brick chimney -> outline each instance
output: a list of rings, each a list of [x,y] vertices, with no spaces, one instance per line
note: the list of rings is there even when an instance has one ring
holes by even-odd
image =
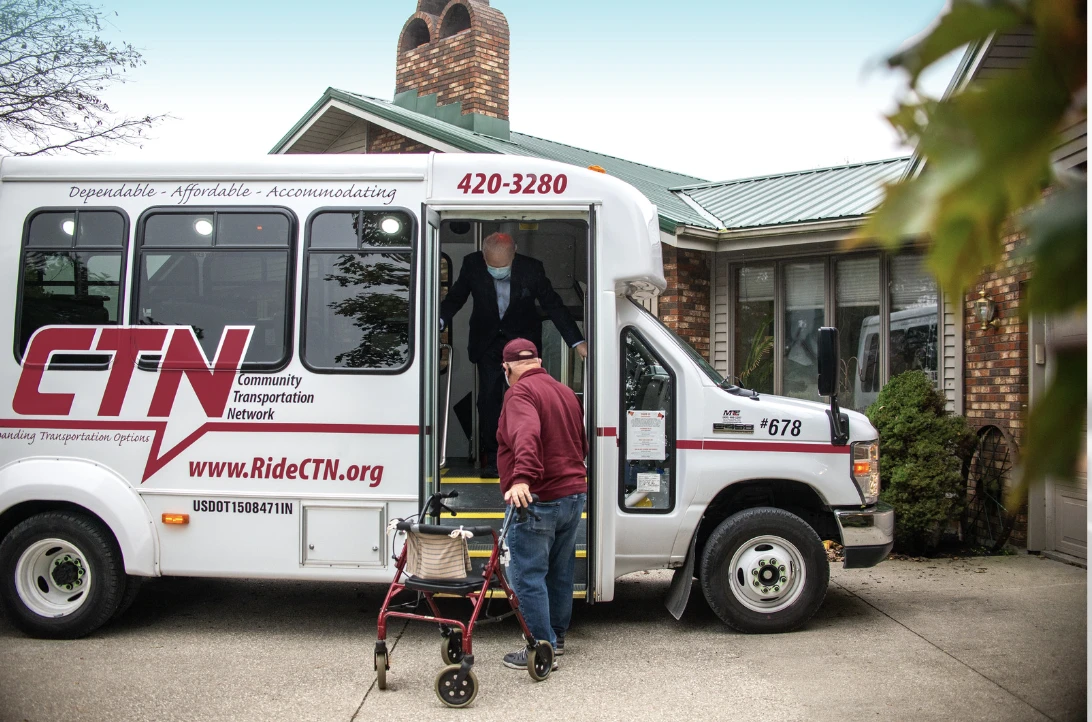
[[[418,0],[417,10],[405,24],[399,37],[397,50],[395,103],[465,128],[497,137],[508,138],[509,88],[509,32],[506,19],[501,12],[491,7],[488,0]]]

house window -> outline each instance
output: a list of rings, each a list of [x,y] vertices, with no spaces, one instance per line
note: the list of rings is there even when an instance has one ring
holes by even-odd
[[[773,356],[775,308],[775,268],[773,264],[737,267],[735,274],[735,304],[734,317],[735,339],[734,347],[736,363],[733,375],[741,385],[761,392],[772,393],[774,389],[774,361]]]
[[[886,380],[907,370],[923,370],[939,387],[941,374],[938,362],[939,321],[937,284],[920,253],[912,252],[898,254],[874,253],[827,255],[752,262],[732,266],[729,273],[731,306],[729,376],[751,390],[820,401],[817,391],[817,339],[819,326],[833,325],[838,328],[842,366],[839,371],[839,399],[844,407],[864,411],[877,397]]]
[[[880,384],[880,257],[876,255],[836,258],[834,263],[836,291],[835,306],[835,325],[839,330],[840,355],[842,363],[840,374],[840,402],[844,407],[862,411],[874,400],[879,390]]]
[[[784,331],[781,370],[783,395],[810,400],[817,398],[818,348],[818,329],[824,325],[825,313],[825,261],[820,260],[797,261],[783,263]]]
[[[890,258],[890,351],[889,378],[910,370],[923,370],[935,384],[938,378],[938,297],[936,281],[926,267],[924,257],[919,255],[903,255]]]

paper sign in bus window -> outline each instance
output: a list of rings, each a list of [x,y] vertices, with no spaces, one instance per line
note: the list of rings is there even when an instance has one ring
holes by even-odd
[[[641,472],[636,475],[636,481],[637,485],[636,490],[638,492],[659,493],[662,489],[661,480],[661,474],[658,472]]]
[[[627,410],[627,460],[665,460],[666,456],[665,445],[666,416],[664,410]]]

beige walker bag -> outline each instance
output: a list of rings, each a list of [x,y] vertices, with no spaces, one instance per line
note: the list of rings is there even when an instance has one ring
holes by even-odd
[[[407,535],[407,558],[405,571],[409,574],[422,579],[461,579],[466,577],[472,569],[466,540],[462,537],[452,538],[446,535],[421,534],[410,531]]]

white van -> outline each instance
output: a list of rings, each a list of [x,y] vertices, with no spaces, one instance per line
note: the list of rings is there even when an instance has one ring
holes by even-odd
[[[395,539],[386,532],[390,519],[411,515],[436,490],[460,490],[442,524],[499,522],[502,502],[495,480],[481,479],[474,468],[473,374],[464,349],[467,311],[440,335],[437,306],[461,259],[495,229],[512,231],[520,251],[542,260],[554,285],[591,344],[586,365],[546,335],[548,368],[582,396],[590,442],[589,496],[574,595],[595,604],[613,599],[615,578],[642,569],[677,568],[668,607],[679,616],[695,575],[716,614],[737,629],[760,632],[789,630],[805,622],[823,602],[829,575],[822,539],[843,543],[848,567],[874,566],[891,550],[894,514],[879,502],[878,435],[863,415],[809,402],[756,394],[731,385],[639,304],[665,289],[657,212],[636,189],[598,172],[534,159],[491,155],[271,156],[248,162],[151,162],[7,158],[0,162],[0,282],[7,313],[0,313],[0,338],[10,339],[12,354],[0,360],[0,595],[14,624],[35,637],[76,637],[88,634],[127,607],[143,578],[170,575],[390,583]]]
[[[936,385],[937,375],[938,310],[935,303],[901,310],[891,313],[889,324],[890,345],[889,346],[891,377],[908,370],[922,370]],[[857,407],[865,409],[877,399],[881,386],[880,361],[880,316],[875,315],[864,318],[861,324],[858,353],[859,367],[854,378],[854,402]]]

